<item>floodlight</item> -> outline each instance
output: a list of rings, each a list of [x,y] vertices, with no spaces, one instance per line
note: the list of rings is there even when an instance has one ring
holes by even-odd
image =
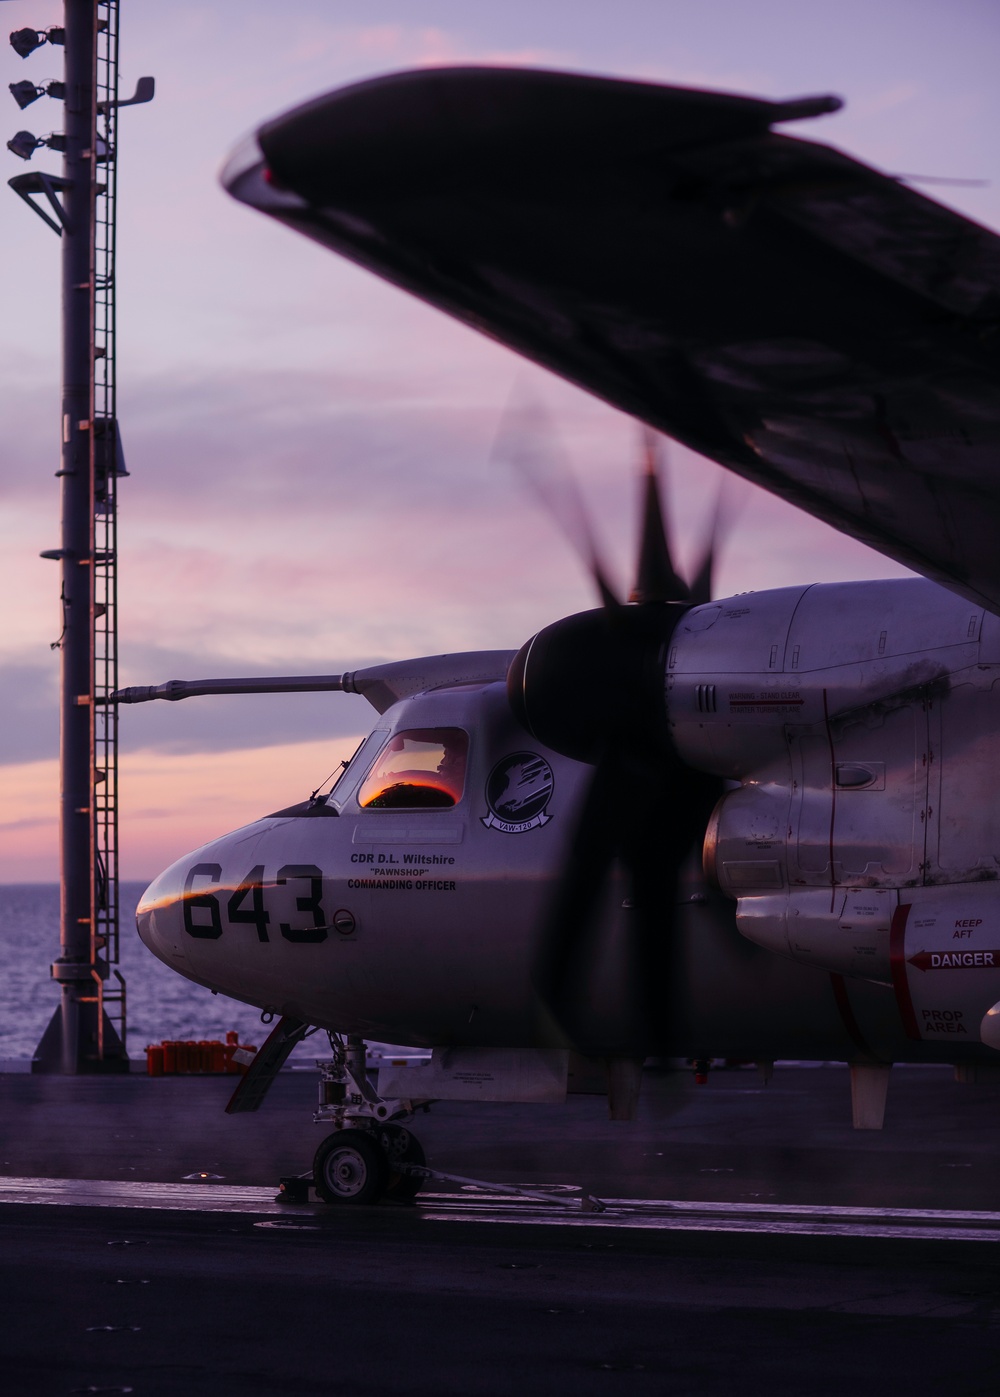
[[[24,109],[43,95],[45,89],[27,80],[23,80],[18,82],[9,84],[9,91],[17,103],[20,109]]]
[[[47,38],[46,34],[31,28],[24,28],[10,33],[9,42],[20,57],[26,58],[39,47],[45,43]]]
[[[9,42],[14,49],[22,58],[26,58],[33,52],[47,42],[51,44],[60,45],[65,45],[65,28],[61,26],[53,26],[45,31],[40,31],[30,28],[25,28],[12,32],[9,37]]]
[[[41,140],[28,131],[19,131],[6,143],[9,150],[23,160],[28,160],[39,146],[43,144]]]

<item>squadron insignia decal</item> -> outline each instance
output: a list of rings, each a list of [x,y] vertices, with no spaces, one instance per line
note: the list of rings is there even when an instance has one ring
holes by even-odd
[[[484,826],[508,833],[519,833],[544,825],[552,817],[545,812],[553,792],[554,780],[552,770],[547,761],[536,753],[519,752],[505,757],[495,765],[487,781],[485,793],[490,813],[481,819]]]

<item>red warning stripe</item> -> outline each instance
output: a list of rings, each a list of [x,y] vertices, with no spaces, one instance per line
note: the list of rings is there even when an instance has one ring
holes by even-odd
[[[847,985],[843,976],[831,971],[830,978],[836,1005],[845,1029],[854,1045],[864,1059],[874,1062],[882,1060],[871,1048],[864,1035],[859,1024],[850,1001]]]
[[[904,949],[906,924],[912,904],[900,904],[894,912],[890,928],[890,962],[892,979],[897,1005],[905,1032],[911,1039],[919,1041],[921,1036],[909,989]]]

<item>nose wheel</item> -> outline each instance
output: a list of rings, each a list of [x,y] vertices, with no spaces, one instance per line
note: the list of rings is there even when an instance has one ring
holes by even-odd
[[[383,1199],[398,1202],[411,1202],[421,1187],[423,1179],[408,1172],[403,1165],[425,1166],[424,1153],[418,1141],[407,1129],[394,1124],[387,1124],[374,1131],[362,1129],[344,1129],[335,1132],[322,1141],[316,1153],[313,1166],[313,1181],[317,1194],[328,1204],[371,1204]]]
[[[364,1130],[346,1129],[329,1135],[320,1145],[314,1158],[313,1173],[314,1185],[319,1196],[329,1204],[370,1204],[376,1202],[386,1189],[390,1175],[388,1158],[373,1134]]]

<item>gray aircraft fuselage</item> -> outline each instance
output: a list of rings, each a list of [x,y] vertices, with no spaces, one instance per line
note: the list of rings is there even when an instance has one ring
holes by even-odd
[[[722,599],[685,611],[664,650],[663,687],[672,743],[683,765],[722,779],[728,787],[683,873],[658,1045],[682,1056],[903,1061],[996,1060],[989,1009],[1000,1000],[1000,762],[1000,619],[931,582],[916,579],[789,588]],[[545,748],[514,720],[503,684],[507,655],[495,667],[389,704],[328,798],[259,820],[180,858],[154,881],[139,904],[139,936],[160,959],[188,978],[234,998],[336,1031],[404,1044],[532,1048],[563,1042],[535,990],[534,970],[557,880],[564,867],[591,768]],[[459,800],[442,808],[364,808],[357,797],[394,737],[459,731],[469,739]],[[584,1052],[611,1055],[628,1047],[629,905],[624,878],[616,873],[601,886],[597,944],[578,989],[588,1026]]]

